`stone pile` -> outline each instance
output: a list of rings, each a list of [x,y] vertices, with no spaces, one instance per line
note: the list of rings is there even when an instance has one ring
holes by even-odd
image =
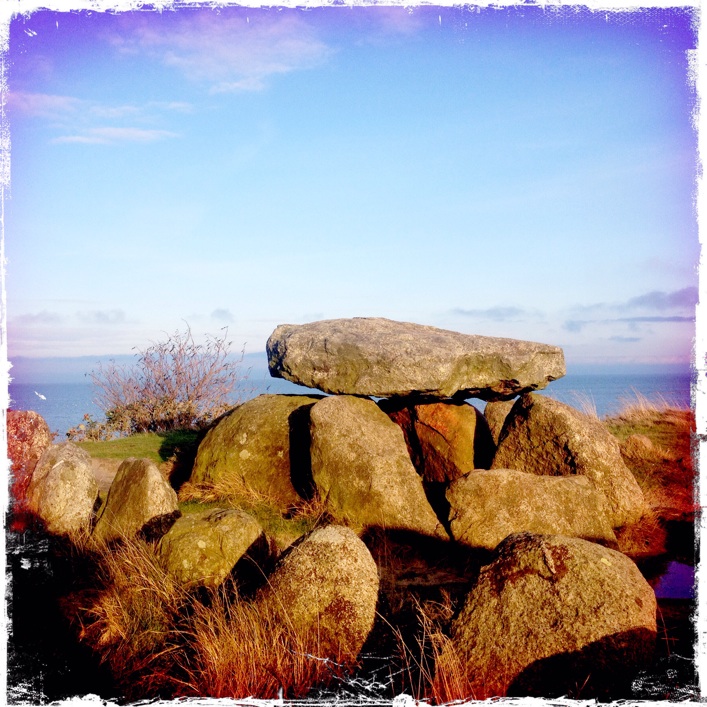
[[[199,448],[191,481],[228,483],[228,478],[266,494],[286,512],[295,492],[302,497],[318,496],[334,520],[357,530],[379,528],[450,540],[472,548],[496,553],[484,569],[452,631],[452,644],[464,673],[481,676],[472,684],[483,696],[542,692],[540,685],[556,685],[560,695],[568,680],[549,679],[558,665],[566,679],[577,678],[595,660],[594,681],[614,679],[623,666],[636,670],[649,659],[656,630],[654,594],[631,560],[609,548],[616,546],[615,530],[640,519],[645,509],[641,491],[622,459],[619,445],[601,423],[557,401],[534,393],[565,373],[562,350],[544,344],[473,336],[381,319],[354,319],[279,326],[266,344],[271,374],[328,393],[328,397],[265,395],[242,404],[209,432]],[[472,396],[488,401],[484,414],[464,401]]]
[[[359,529],[374,526],[445,538],[489,550],[510,533],[526,531],[572,535],[611,545],[616,541],[613,530],[640,519],[644,511],[643,494],[622,459],[619,444],[600,423],[559,402],[533,393],[565,373],[561,348],[518,340],[463,335],[435,328],[380,319],[363,318],[278,326],[266,343],[271,374],[333,394],[326,397],[312,396],[263,395],[240,406],[209,431],[198,451],[191,482],[239,484],[270,497],[284,512],[300,498],[318,495],[334,519]],[[472,396],[487,400],[486,416],[463,400]]]
[[[281,557],[255,601],[269,611],[283,610],[306,631],[318,630],[324,652],[356,655],[372,630],[378,591],[378,573],[373,557],[358,536],[365,529],[406,532],[407,536],[458,544],[491,556],[452,627],[453,655],[444,652],[441,663],[456,661],[462,672],[478,681],[478,695],[535,694],[556,670],[575,679],[594,660],[597,681],[620,671],[624,654],[632,670],[648,660],[655,635],[655,595],[630,560],[616,551],[615,530],[640,519],[645,509],[641,490],[623,461],[619,444],[598,421],[536,392],[565,373],[562,349],[544,344],[463,334],[382,319],[354,319],[279,326],[266,343],[271,374],[319,390],[328,395],[262,395],[235,408],[209,430],[199,447],[189,482],[265,497],[285,515],[302,502],[317,497],[324,505],[332,523],[309,534]],[[175,495],[156,467],[145,460],[126,460],[120,468],[98,519],[94,517],[97,492],[81,480],[82,513],[65,527],[57,524],[42,490],[50,477],[53,488],[78,475],[79,455],[65,444],[60,457],[52,446],[38,465],[29,488],[34,508],[54,533],[81,527],[103,542],[138,534],[159,540],[159,553],[166,568],[186,586],[219,585],[249,561],[264,569],[273,558],[259,523],[241,511],[215,509],[180,518]],[[485,414],[466,402],[471,396],[487,401]]]

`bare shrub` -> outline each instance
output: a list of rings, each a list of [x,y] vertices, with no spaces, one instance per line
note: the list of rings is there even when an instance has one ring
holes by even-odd
[[[95,402],[105,413],[106,423],[99,423],[86,416],[84,428],[75,431],[88,439],[105,439],[115,435],[125,435],[143,432],[163,432],[178,429],[203,429],[235,405],[229,397],[237,380],[243,353],[238,361],[230,356],[231,342],[227,340],[227,328],[218,336],[208,336],[204,344],[195,343],[191,330],[188,326],[184,332],[177,331],[166,339],[137,352],[137,362],[131,366],[119,366],[113,360],[106,364],[100,363],[89,375],[97,391]]]

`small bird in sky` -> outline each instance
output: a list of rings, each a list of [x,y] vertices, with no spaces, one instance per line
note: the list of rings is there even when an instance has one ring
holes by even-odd
[[[37,396],[42,400],[46,400],[46,396],[45,396],[41,394],[36,391],[34,391]]]

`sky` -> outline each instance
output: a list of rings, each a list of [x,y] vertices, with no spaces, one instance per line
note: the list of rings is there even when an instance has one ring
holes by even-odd
[[[386,317],[475,334],[533,340],[563,347],[568,363],[690,363],[693,357],[699,250],[696,211],[697,137],[693,124],[696,91],[687,68],[696,43],[695,11],[688,8],[593,12],[570,7],[374,7],[234,8],[117,12],[35,12],[13,18],[8,33],[6,113],[11,135],[11,182],[5,202],[5,233],[8,357],[125,355],[188,325],[198,338],[226,327],[236,349],[259,352],[277,325],[356,316]]]

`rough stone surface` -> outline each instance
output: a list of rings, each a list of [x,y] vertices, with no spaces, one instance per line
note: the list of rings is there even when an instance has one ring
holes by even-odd
[[[504,426],[491,468],[514,469],[542,475],[560,476],[573,475],[586,475],[607,498],[613,527],[620,527],[640,519],[646,510],[642,491],[621,456],[619,443],[599,420],[588,416],[565,404],[545,396],[529,394],[521,397],[515,404]]]
[[[226,481],[230,478],[244,486],[268,497],[286,508],[311,492],[311,466],[309,458],[309,409],[321,397],[290,395],[262,395],[241,405],[230,413],[209,431],[199,447],[190,480],[194,483]]]
[[[323,321],[300,325],[283,324],[277,327],[266,344],[271,375],[331,393],[382,397],[419,395],[439,398],[458,397],[476,397],[488,400],[503,399],[528,391],[542,388],[565,373],[563,351],[557,347],[525,341],[462,334],[432,327],[377,318],[355,318]]]
[[[377,567],[366,546],[350,528],[331,525],[313,531],[296,543],[282,559],[269,578],[268,585],[255,601],[269,604],[271,609],[284,614],[284,619],[301,635],[307,635],[316,642],[319,655],[324,658],[351,658],[358,655],[373,626],[378,595],[379,582]]]
[[[163,535],[174,520],[180,515],[177,502],[177,496],[154,463],[146,459],[128,458],[121,464],[110,488],[105,504],[94,529],[92,537],[100,542],[133,537],[139,533],[152,537]]]
[[[509,535],[525,531],[543,534],[554,534],[582,538],[606,544],[615,544],[616,540],[607,512],[606,500],[587,477],[555,477],[539,476],[518,470],[475,470],[450,484],[446,496],[450,506],[450,526],[453,539],[470,546],[492,550]]]
[[[489,468],[496,448],[483,415],[473,406],[463,403],[434,403],[415,406],[415,419],[414,426],[424,460],[424,476],[431,481],[447,482],[474,469]]]
[[[373,401],[349,396],[332,396],[317,402],[311,410],[311,454],[313,479],[320,497],[334,517],[357,527],[375,526],[412,531],[431,536],[447,537],[425,494],[421,479],[410,460],[402,431]]]
[[[484,411],[484,415],[488,424],[494,443],[498,445],[500,434],[507,416],[514,404],[516,400],[509,400],[507,401],[488,402]]]
[[[44,523],[48,532],[57,535],[63,535],[89,530],[94,517],[98,498],[98,487],[91,469],[91,458],[87,453],[69,442],[49,446],[38,460],[27,489],[27,509],[38,516]]]
[[[211,509],[202,512],[181,516],[161,539],[158,546],[158,552],[165,568],[183,584],[191,586],[195,585],[218,586],[232,573],[238,562],[247,556],[253,562],[257,563],[266,560],[268,545],[262,527],[252,516],[239,509]]]
[[[498,695],[535,695],[555,698],[590,681],[585,692],[598,691],[628,680],[649,662],[654,649],[656,634],[656,602],[654,593],[634,563],[622,553],[579,539],[523,533],[510,536],[499,546],[491,563],[482,568],[478,581],[468,595],[459,615],[452,624],[452,643],[477,699]],[[448,648],[440,658],[441,665],[452,659]]]
[[[446,483],[474,469],[489,467],[496,449],[485,419],[477,409],[467,403],[450,401],[427,403],[401,407],[396,401],[387,399],[379,402],[381,408],[403,431],[409,453],[415,467],[427,482]]]
[[[20,411],[8,410],[6,422],[7,426],[7,452],[11,467],[11,496],[14,501],[21,506],[25,503],[27,490],[31,477],[39,459],[45,450],[51,445],[53,436],[45,420],[37,413],[33,411]]]

